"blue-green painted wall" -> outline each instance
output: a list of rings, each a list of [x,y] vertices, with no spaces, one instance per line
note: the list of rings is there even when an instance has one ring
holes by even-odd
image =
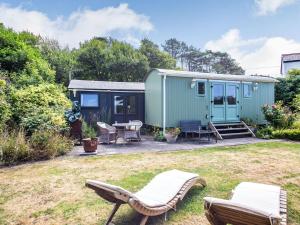
[[[180,120],[201,120],[203,124],[207,124],[209,120],[210,112],[209,102],[210,104],[208,89],[208,82],[206,82],[206,92],[205,96],[197,96],[197,87],[191,88],[192,78],[168,77],[167,75],[166,84],[166,127],[177,127]]]
[[[163,98],[162,87],[162,76],[158,75],[158,71],[154,70],[148,75],[146,82],[145,83],[145,123],[148,125],[157,126],[162,127],[162,102]]]
[[[191,88],[192,78],[167,76],[166,81],[166,127],[177,127],[180,120],[202,120],[203,125],[207,125],[211,117],[211,81],[205,81],[206,85],[206,92],[204,96],[199,96],[197,93],[197,85]],[[238,82],[239,90],[239,94],[238,98],[239,102],[239,113],[240,118],[250,118],[257,123],[261,124],[265,123],[264,117],[260,108],[265,104],[274,104],[274,83],[258,83],[258,89],[252,92],[252,97],[246,99],[243,95],[243,83]],[[163,119],[163,78],[155,69],[149,75],[145,83],[145,124],[162,127]]]
[[[241,96],[242,94],[241,101],[241,118],[246,118],[244,117],[250,118],[254,121],[259,124],[263,124],[266,123],[261,108],[264,104],[273,104],[274,102],[274,83],[259,83],[258,85],[258,89],[252,93],[252,97],[248,98],[243,97],[242,90],[241,91]]]

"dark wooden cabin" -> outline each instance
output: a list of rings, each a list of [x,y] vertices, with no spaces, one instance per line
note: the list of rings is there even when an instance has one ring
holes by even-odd
[[[78,101],[81,106],[83,117],[88,123],[94,124],[98,121],[102,121],[111,124],[116,122],[127,122],[131,120],[140,120],[144,123],[145,111],[144,113],[145,105],[145,88],[144,83],[132,82],[122,82],[100,81],[78,80],[71,80],[68,88],[70,92],[70,99],[73,101]]]

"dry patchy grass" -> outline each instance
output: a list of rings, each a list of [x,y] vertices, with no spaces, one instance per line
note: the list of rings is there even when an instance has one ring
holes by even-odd
[[[294,143],[280,143],[276,142],[230,147],[225,147],[201,149],[196,151],[182,151],[170,153],[152,153],[108,156],[82,157],[61,157],[53,160],[0,169],[0,224],[102,224],[111,209],[111,205],[102,200],[90,189],[85,188],[84,183],[86,179],[96,179],[120,185],[132,191],[136,191],[145,184],[156,174],[162,171],[175,168],[198,173],[207,180],[208,186],[203,190],[196,188],[192,189],[183,202],[179,203],[178,211],[169,213],[167,222],[161,217],[151,218],[150,224],[188,224],[208,224],[203,213],[203,197],[207,195],[226,198],[228,197],[232,188],[241,181],[251,181],[282,185],[289,193],[289,214],[290,224],[300,224],[300,144]],[[116,224],[136,224],[140,217],[127,206],[122,206],[115,219]]]

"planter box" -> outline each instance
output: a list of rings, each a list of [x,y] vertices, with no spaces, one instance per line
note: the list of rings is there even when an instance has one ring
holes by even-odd
[[[167,133],[164,135],[168,143],[176,143],[176,142],[178,135],[177,136],[173,136],[170,134]]]
[[[95,152],[97,150],[98,140],[97,138],[87,138],[82,140],[83,142],[84,151],[87,152]]]

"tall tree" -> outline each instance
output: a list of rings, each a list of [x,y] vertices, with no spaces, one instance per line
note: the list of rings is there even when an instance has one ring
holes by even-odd
[[[149,62],[150,67],[152,68],[156,68],[173,69],[176,67],[176,60],[170,55],[166,52],[160,50],[158,45],[155,44],[151,41],[147,39],[143,39],[141,42],[141,46],[140,46],[139,50],[142,54],[146,56]]]
[[[79,50],[75,52],[76,57],[78,72],[75,73],[76,78],[86,79],[101,80],[124,81],[142,81],[144,76],[149,69],[149,64],[146,57],[142,53],[135,49],[130,45],[126,43],[117,41],[117,40],[98,38],[94,38],[93,40],[87,41],[80,46]]]
[[[180,53],[181,49],[180,50],[181,46],[181,42],[179,41],[175,38],[171,38],[171,39],[166,40],[164,44],[162,46],[164,51],[168,52],[174,59],[178,59],[178,56],[179,58],[181,51]]]
[[[68,76],[69,72],[73,69],[75,65],[75,61],[73,52],[68,49],[70,48],[61,48],[57,40],[50,39],[46,38],[40,38],[39,43],[41,51],[43,58],[47,60],[51,66],[51,67],[55,72],[55,79],[57,83],[59,83],[63,84],[67,86],[69,82],[69,78]]]

